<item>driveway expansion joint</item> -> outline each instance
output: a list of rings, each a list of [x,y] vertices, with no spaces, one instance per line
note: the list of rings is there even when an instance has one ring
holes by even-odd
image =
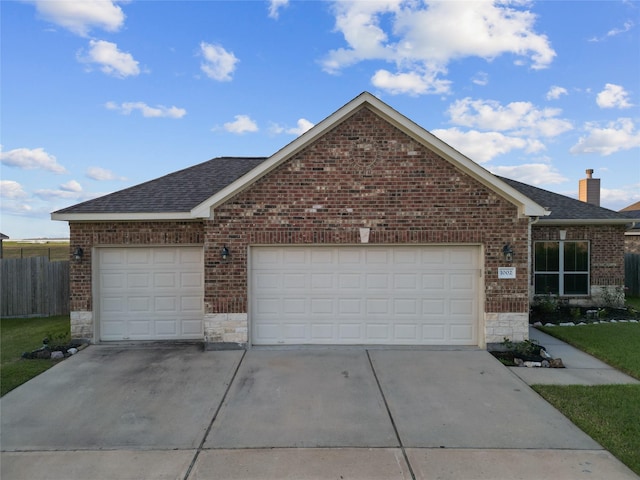
[[[388,403],[383,391],[375,369],[368,349],[366,351],[368,361],[370,366],[378,388],[394,431],[401,451],[411,476],[412,480],[416,480],[416,477],[410,462],[407,454],[394,419],[392,414]]]
[[[230,389],[242,364],[247,352],[245,349],[229,381],[224,394],[221,399],[203,437],[185,474],[184,480],[188,479],[197,461],[200,454],[204,449],[204,445],[216,419],[226,399]]]

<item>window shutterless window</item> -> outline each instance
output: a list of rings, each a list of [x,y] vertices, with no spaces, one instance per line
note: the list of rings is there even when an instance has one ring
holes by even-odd
[[[589,295],[589,241],[541,241],[534,244],[534,294],[577,295]]]

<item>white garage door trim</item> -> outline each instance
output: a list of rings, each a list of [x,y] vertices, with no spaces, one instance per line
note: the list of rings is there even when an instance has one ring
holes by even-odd
[[[101,341],[142,340],[187,340],[203,338],[204,295],[203,252],[202,247],[173,246],[169,247],[103,247],[95,249],[95,273],[96,309],[99,323],[98,336]]]
[[[481,250],[479,246],[253,246],[250,256],[250,302],[251,340],[254,345],[314,344],[465,345],[477,345],[480,320]]]

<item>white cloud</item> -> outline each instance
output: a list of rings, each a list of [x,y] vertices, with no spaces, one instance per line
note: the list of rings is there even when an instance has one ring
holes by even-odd
[[[421,2],[397,0],[386,0],[377,2],[345,1],[334,1],[335,27],[344,37],[347,47],[331,50],[322,62],[324,70],[330,73],[338,73],[341,69],[365,60],[383,60],[396,65],[397,73],[378,73],[377,81],[380,88],[384,88],[386,82],[393,93],[441,93],[441,89],[446,86],[439,77],[447,73],[446,67],[453,60],[468,57],[480,57],[489,61],[504,54],[512,54],[520,59],[527,58],[533,69],[547,68],[556,55],[546,36],[535,32],[534,25],[536,16],[526,9],[526,2],[495,2],[487,0],[479,0],[472,2]],[[427,87],[425,83],[438,82],[434,87]],[[405,85],[409,79],[412,86]],[[423,82],[417,81],[422,76]]]
[[[489,77],[488,73],[484,72],[479,72],[472,78],[472,82],[477,85],[484,86],[486,86],[489,82]]]
[[[591,42],[599,42],[604,40],[610,37],[613,37],[627,32],[631,30],[635,25],[633,21],[627,20],[629,21],[624,22],[623,26],[621,27],[614,28],[608,31],[604,36],[598,37],[594,37],[588,40]]]
[[[628,186],[617,189],[613,189],[601,188],[600,194],[601,204],[602,206],[614,204],[622,207],[619,208],[611,207],[605,207],[607,208],[613,208],[618,210],[640,200],[640,184]]]
[[[450,129],[437,129],[432,131],[433,134],[453,147],[474,161],[481,163],[485,163],[500,155],[508,153],[513,150],[523,150],[528,153],[533,153],[542,151],[546,148],[542,143],[535,139],[527,139],[510,136],[497,132],[481,132],[474,130],[464,132],[455,127]]]
[[[210,78],[219,81],[230,81],[239,61],[232,52],[227,52],[222,46],[201,42],[200,47],[202,56],[204,57],[205,61],[201,63],[201,70]]]
[[[607,156],[617,152],[640,147],[640,132],[637,132],[633,120],[629,118],[620,118],[615,121],[611,122],[605,127],[601,127],[595,123],[589,123],[585,125],[588,135],[580,138],[577,144],[570,148],[570,153],[574,154],[593,153],[597,153],[604,156]]]
[[[130,76],[136,76],[140,74],[139,62],[135,60],[131,54],[120,51],[115,43],[102,40],[90,40],[88,53],[85,55],[83,51],[80,51],[77,56],[78,61],[88,64],[94,63],[100,65],[100,70],[104,73],[119,78],[124,78]]]
[[[145,118],[169,118],[180,119],[186,115],[186,110],[175,106],[167,107],[162,105],[158,105],[154,107],[149,106],[143,102],[125,102],[119,105],[114,102],[106,102],[105,107],[110,110],[115,110],[125,115],[129,115],[134,111],[139,111]]]
[[[554,100],[560,98],[560,96],[569,94],[565,88],[558,86],[552,86],[548,92],[547,91],[546,98],[548,100]]]
[[[256,122],[252,120],[249,116],[245,115],[235,115],[235,121],[231,122],[224,123],[224,129],[229,132],[239,134],[250,132],[255,132],[259,130]]]
[[[39,0],[31,0],[41,17],[74,33],[81,36],[87,36],[91,28],[99,28],[111,32],[119,30],[124,23],[125,16],[120,7],[117,5],[118,1],[101,0],[97,1]]]
[[[495,174],[531,185],[537,186],[539,185],[560,184],[569,180],[560,174],[556,169],[545,163],[533,163],[514,166],[491,166],[487,168]]]
[[[313,123],[304,118],[300,118],[297,122],[297,126],[293,128],[286,129],[285,132],[289,134],[299,135],[298,136],[303,134],[312,128],[314,125]]]
[[[484,130],[509,131],[516,135],[553,137],[572,129],[572,124],[567,120],[557,118],[562,110],[549,108],[539,109],[529,102],[513,102],[503,106],[499,102],[491,100],[473,100],[467,97],[451,104],[448,110],[452,122],[459,125],[478,128]]]
[[[0,180],[0,197],[12,199],[25,198],[29,196],[24,190],[21,184],[15,181],[7,180]]]
[[[285,8],[289,5],[289,0],[270,0],[269,5],[269,17],[273,19],[278,19],[280,10]]]
[[[5,165],[19,168],[25,170],[30,170],[41,169],[59,174],[65,173],[66,169],[58,163],[56,157],[48,153],[42,148],[31,149],[23,148],[19,148],[4,152],[0,152],[0,162]]]
[[[126,179],[125,177],[117,176],[110,170],[99,167],[89,167],[85,174],[88,178],[99,181],[107,181],[114,180],[125,181]]]
[[[596,101],[597,105],[602,108],[628,108],[633,106],[628,99],[628,92],[621,86],[608,83],[605,86],[604,90],[597,94]]]
[[[400,73],[395,74],[383,69],[376,72],[372,78],[372,84],[378,88],[385,90],[392,94],[401,94],[418,95],[430,93],[434,94],[441,93],[448,93],[450,86],[450,81],[438,79],[433,71],[422,75],[416,72]]]
[[[77,192],[82,192],[83,189],[80,183],[75,180],[71,180],[61,185],[60,184],[60,189],[65,191],[79,193]]]

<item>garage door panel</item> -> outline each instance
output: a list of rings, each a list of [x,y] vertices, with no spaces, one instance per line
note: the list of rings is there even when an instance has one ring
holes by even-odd
[[[477,344],[477,335],[480,264],[478,247],[409,246],[285,247],[252,247],[250,280],[251,304],[250,309],[251,339],[254,344],[292,344],[297,343],[340,344],[393,343],[404,344]],[[462,326],[452,331],[450,327],[453,322]]]
[[[425,291],[434,290],[444,290],[446,285],[446,276],[442,273],[432,272],[434,273],[422,274],[422,286]]]
[[[341,341],[341,343],[345,341],[358,341],[358,342],[362,340],[362,333],[360,324],[355,324],[345,323],[339,325],[338,329],[339,333],[339,338]]]
[[[366,311],[367,315],[388,315],[390,312],[389,303],[390,303],[388,299],[382,299],[378,298],[372,299],[368,298],[366,302]]]
[[[327,341],[332,341],[334,337],[334,325],[325,323],[315,323],[311,325],[311,338],[323,339]]]
[[[391,326],[385,323],[367,323],[366,328],[366,337],[371,340],[372,343],[390,343],[392,340],[390,333],[391,331]]]
[[[311,273],[311,285],[313,289],[330,289],[334,288],[334,278],[333,274],[327,273]]]
[[[446,341],[446,337],[445,333],[447,330],[445,325],[441,323],[436,324],[422,325],[422,339],[425,343],[436,344],[444,343]]]
[[[151,283],[150,274],[146,273],[137,272],[137,273],[125,273],[126,281],[126,285],[120,287],[120,288],[124,287],[128,290],[137,288],[141,288],[146,289],[150,287],[152,282]]]
[[[333,299],[315,298],[311,298],[310,303],[311,307],[310,312],[313,317],[321,315],[321,316],[332,315],[335,313],[335,305]]]
[[[128,266],[139,265],[150,265],[150,253],[148,250],[135,248],[136,249],[126,249],[126,263]]]
[[[201,339],[203,330],[202,321],[204,314],[202,249],[197,247],[102,248],[97,250],[98,264],[98,296],[100,331],[100,340]]]
[[[128,297],[126,301],[127,303],[127,310],[130,312],[148,312],[150,309],[150,297]]]

